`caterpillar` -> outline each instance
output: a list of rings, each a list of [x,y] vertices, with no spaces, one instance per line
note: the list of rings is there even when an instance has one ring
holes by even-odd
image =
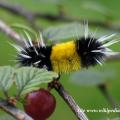
[[[46,46],[43,41],[43,39],[41,36],[40,39],[35,43],[33,43],[28,33],[26,31],[25,33],[27,37],[28,40],[24,40],[25,46],[23,47],[17,45],[13,45],[17,50],[18,52],[17,59],[19,63],[23,66],[33,66],[39,68],[45,68],[50,71],[54,71],[60,74],[63,73],[75,71],[80,70],[83,68],[87,68],[91,66],[95,66],[97,64],[103,65],[102,64],[104,61],[105,57],[111,54],[116,54],[112,50],[107,47],[111,46],[113,44],[118,42],[118,40],[111,40],[115,35],[116,34],[106,35],[99,38],[96,38],[89,35],[88,26],[88,24],[86,24],[84,30],[85,28],[84,36],[77,39],[62,43]]]

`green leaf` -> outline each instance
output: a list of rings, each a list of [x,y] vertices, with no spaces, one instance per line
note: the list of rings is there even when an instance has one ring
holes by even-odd
[[[83,25],[79,23],[75,22],[74,23],[59,25],[51,27],[48,28],[43,31],[43,36],[44,38],[49,39],[53,41],[58,40],[62,40],[72,38],[78,38],[76,37],[84,35]]]
[[[55,78],[58,76],[57,73],[52,72],[48,71],[45,69],[40,69],[32,67],[21,67],[23,68],[19,68],[16,72],[16,82],[18,89],[18,93],[21,94],[25,94],[34,90],[38,89],[40,84],[43,83],[48,83],[52,81],[54,77]]]
[[[115,77],[115,73],[116,73],[114,70],[110,69],[105,69],[97,70],[94,68],[88,68],[90,69],[86,69],[82,71],[80,71],[73,73],[70,77],[71,82],[76,84],[78,85],[93,86],[101,84],[106,82],[110,80]]]
[[[8,66],[2,66],[4,67],[0,67],[0,90],[1,90],[5,93],[9,90],[13,83],[13,79],[14,69],[12,67]]]
[[[59,42],[57,41],[67,40],[69,39],[74,40],[84,36],[85,29],[85,25],[82,24],[77,22],[72,22],[74,23],[68,23],[70,24],[66,23],[68,24],[59,25],[51,27],[48,28],[43,31],[43,38],[53,41],[53,42],[55,41]],[[89,28],[89,32],[92,33],[96,32],[95,31],[96,30],[90,30]],[[98,35],[100,34],[96,33],[96,36],[100,36]]]

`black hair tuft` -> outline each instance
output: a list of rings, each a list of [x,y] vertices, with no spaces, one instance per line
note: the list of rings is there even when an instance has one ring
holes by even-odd
[[[82,66],[87,68],[87,67],[96,65],[100,61],[104,58],[105,54],[100,52],[92,52],[95,50],[102,50],[102,49],[104,50],[105,48],[101,48],[102,44],[98,41],[97,40],[97,39],[89,37],[85,39],[83,36],[82,38],[81,38],[78,40],[76,40],[76,46],[77,52],[81,59]]]

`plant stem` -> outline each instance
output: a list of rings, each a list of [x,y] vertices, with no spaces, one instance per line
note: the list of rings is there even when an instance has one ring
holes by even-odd
[[[27,114],[22,111],[18,109],[13,105],[2,99],[0,99],[0,107],[1,109],[9,114],[18,120],[34,120],[32,118],[27,115]]]
[[[6,24],[2,21],[0,19],[0,30],[8,36],[10,37],[13,42],[15,42],[20,45],[24,46],[24,43],[21,38],[19,34],[18,34],[14,31]]]
[[[63,99],[68,105],[71,109],[78,119],[79,120],[88,120],[87,116],[85,114],[76,103],[71,95],[69,95],[69,94],[64,88],[61,83],[57,80],[55,80],[49,84],[49,87],[54,88]]]
[[[106,84],[100,84],[98,87],[99,89],[108,101],[113,108],[115,108],[120,109],[120,107],[118,103],[117,103],[109,92],[107,88]]]

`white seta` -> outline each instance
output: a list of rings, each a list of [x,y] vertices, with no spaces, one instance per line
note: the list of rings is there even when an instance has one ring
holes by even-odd
[[[96,42],[102,43],[101,44],[101,45],[99,49],[98,51],[98,49],[96,50],[91,51],[91,52],[102,53],[106,56],[115,55],[119,52],[114,52],[109,48],[108,47],[114,44],[119,42],[120,40],[116,39],[112,40],[111,39],[116,36],[115,32],[114,34],[108,35],[103,36],[97,39]],[[84,28],[85,29],[84,32],[85,41],[89,36],[91,38],[88,44],[88,48],[89,47],[93,39],[94,38],[95,38],[96,29],[95,31],[92,36],[91,34],[90,36],[88,26],[88,22],[86,22]],[[104,60],[102,57],[101,59],[99,58],[100,59],[95,58],[94,58],[98,64],[102,65],[102,61]]]

